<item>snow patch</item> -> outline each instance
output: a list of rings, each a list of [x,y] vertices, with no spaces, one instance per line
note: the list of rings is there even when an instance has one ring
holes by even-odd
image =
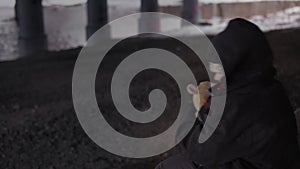
[[[267,16],[263,16],[259,15],[251,17],[249,20],[259,26],[262,31],[266,32],[274,30],[287,29],[300,27],[300,7],[293,7],[282,11],[274,13],[268,14]],[[202,21],[209,23],[211,25],[207,25],[203,26],[199,25],[197,26],[201,31],[207,35],[215,35],[219,33],[225,29],[228,23],[232,18],[228,19],[223,19],[216,17],[214,18]],[[168,31],[176,36],[190,36],[199,35],[199,32],[192,31],[192,30],[196,30],[188,26],[184,27],[182,27],[178,29],[174,29],[170,31]]]

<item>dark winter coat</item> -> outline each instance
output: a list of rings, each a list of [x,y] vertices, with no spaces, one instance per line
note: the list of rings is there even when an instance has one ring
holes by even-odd
[[[202,127],[200,123],[196,124],[188,137],[184,138],[183,144],[183,154],[196,164],[208,169],[300,169],[300,153],[297,141],[296,121],[288,99],[282,86],[275,78],[275,70],[272,63],[273,59],[272,53],[268,43],[264,35],[257,26],[243,19],[236,19],[231,21],[226,29],[212,40],[212,42],[218,53],[223,64],[227,80],[227,98],[224,112],[221,121],[214,133],[205,143],[199,144],[197,140]]]

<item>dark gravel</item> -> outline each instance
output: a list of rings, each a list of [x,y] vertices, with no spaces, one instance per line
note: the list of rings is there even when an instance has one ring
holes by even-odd
[[[37,168],[46,169],[68,168],[77,169],[93,169],[97,168],[122,169],[132,168],[151,169],[162,159],[167,157],[171,152],[156,157],[144,159],[131,159],[119,157],[111,154],[100,148],[89,139],[82,129],[77,119],[73,108],[71,90],[71,81],[74,64],[80,49],[76,49],[68,51],[53,53],[47,53],[10,62],[6,62],[0,63],[0,167],[2,169],[12,169],[16,168],[33,169]],[[293,29],[266,33],[270,42],[275,55],[275,64],[278,69],[278,78],[282,81],[285,86],[294,108],[300,107],[300,29]],[[155,79],[148,83],[157,83]]]

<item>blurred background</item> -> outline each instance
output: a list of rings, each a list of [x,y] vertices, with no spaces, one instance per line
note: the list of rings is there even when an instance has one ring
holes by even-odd
[[[274,63],[277,70],[277,77],[284,85],[296,115],[300,121],[300,7],[300,1],[222,0],[16,0],[0,0],[0,160],[0,168],[7,169],[21,168],[28,169],[37,168],[41,169],[74,168],[124,169],[131,168],[152,169],[160,161],[166,158],[177,150],[172,150],[159,156],[143,159],[130,159],[116,156],[100,148],[90,140],[81,127],[74,111],[72,99],[72,76],[75,62],[82,47],[90,36],[105,24],[126,15],[138,12],[162,12],[180,16],[196,25],[211,38],[225,28],[230,19],[238,17],[246,18],[255,23],[264,31],[274,54]],[[187,55],[179,45],[167,39],[150,39],[146,41],[132,40],[119,49],[110,54],[116,56],[128,54],[129,50],[136,50],[152,44],[157,44],[183,55]],[[164,25],[157,21],[153,21],[153,28],[172,33],[176,36],[194,37],[198,32],[192,32],[189,27],[166,17],[162,18]],[[137,32],[144,28],[142,19],[136,19],[129,23],[123,23],[119,25],[125,28],[123,32],[119,32],[112,26],[109,35],[113,39],[120,39],[126,36],[128,32]],[[115,128],[133,136],[135,132],[128,122],[122,123],[118,117],[108,110],[106,117],[110,119]],[[167,84],[163,84],[162,78],[157,77],[143,78],[142,84],[149,84],[160,85],[174,93]],[[141,132],[146,133],[155,133],[173,122],[169,121],[168,123],[154,126],[145,126]],[[142,88],[133,94],[134,101],[140,101],[140,94],[147,95]],[[196,69],[200,76],[204,77],[206,72],[195,64],[191,69]],[[97,99],[103,95],[96,90]],[[144,110],[146,106],[142,104],[140,108]],[[170,109],[177,106],[170,104]]]
[[[157,6],[151,6],[151,2],[145,5],[150,5],[149,9],[141,7],[141,0],[109,0],[104,5],[107,9],[107,15],[101,14],[106,17],[108,21],[112,21],[122,16],[135,13],[141,11],[159,11],[180,16],[186,15],[185,19],[198,24],[202,31],[207,34],[213,35],[223,30],[230,18],[239,17],[247,18],[260,26],[260,28],[267,32],[268,31],[292,28],[296,28],[300,26],[300,1],[272,1],[250,0],[192,0],[185,5],[181,0],[159,0]],[[40,31],[46,35],[47,47],[46,49],[50,51],[56,51],[74,48],[81,46],[85,43],[86,37],[86,28],[88,23],[87,4],[87,0],[42,0],[43,9],[39,13],[37,9],[34,15],[44,15],[34,18],[25,22],[40,22],[45,26]],[[21,54],[19,49],[20,45],[18,40],[20,36],[18,32],[23,32],[30,35],[30,31],[26,33],[20,29],[26,29],[26,25],[20,28],[16,19],[15,0],[0,0],[0,60],[12,60],[26,54]],[[170,24],[162,26],[170,30],[178,31],[179,28],[182,34],[191,34],[188,29],[184,30],[179,23],[175,23],[170,20]],[[127,27],[131,31],[137,31],[138,23],[123,24],[122,27]],[[119,38],[126,35],[126,32],[119,33],[114,31],[112,27],[112,37]],[[96,13],[101,7],[101,3],[94,5]],[[22,12],[26,13],[26,8],[21,10],[21,17],[24,16]],[[29,9],[40,8],[35,6],[27,7]],[[105,17],[102,22],[106,22]],[[98,16],[90,16],[91,18]],[[191,6],[193,10],[190,10]],[[187,9],[185,10],[184,5]]]

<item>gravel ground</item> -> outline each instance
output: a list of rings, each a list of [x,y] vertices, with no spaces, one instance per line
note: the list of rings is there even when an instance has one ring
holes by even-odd
[[[33,169],[37,168],[46,169],[68,168],[93,169],[97,168],[122,169],[133,168],[150,169],[154,167],[161,159],[165,158],[175,150],[156,157],[144,159],[131,159],[119,157],[111,154],[100,148],[89,139],[82,129],[77,119],[73,108],[71,90],[71,83],[74,64],[80,49],[74,49],[74,50],[51,53],[40,54],[40,56],[29,57],[15,61],[0,63],[0,120],[0,169],[11,169],[16,168]],[[289,95],[294,108],[300,107],[300,66],[300,29],[292,29],[290,30],[276,31],[267,33],[268,38],[275,54],[275,64],[278,69],[278,77],[283,83]],[[149,84],[155,84],[159,81],[149,77]],[[127,129],[123,125],[127,126],[115,120],[115,125]],[[139,99],[137,95],[133,95],[134,99]],[[141,109],[148,105],[140,105]],[[140,134],[138,132],[130,134]]]

